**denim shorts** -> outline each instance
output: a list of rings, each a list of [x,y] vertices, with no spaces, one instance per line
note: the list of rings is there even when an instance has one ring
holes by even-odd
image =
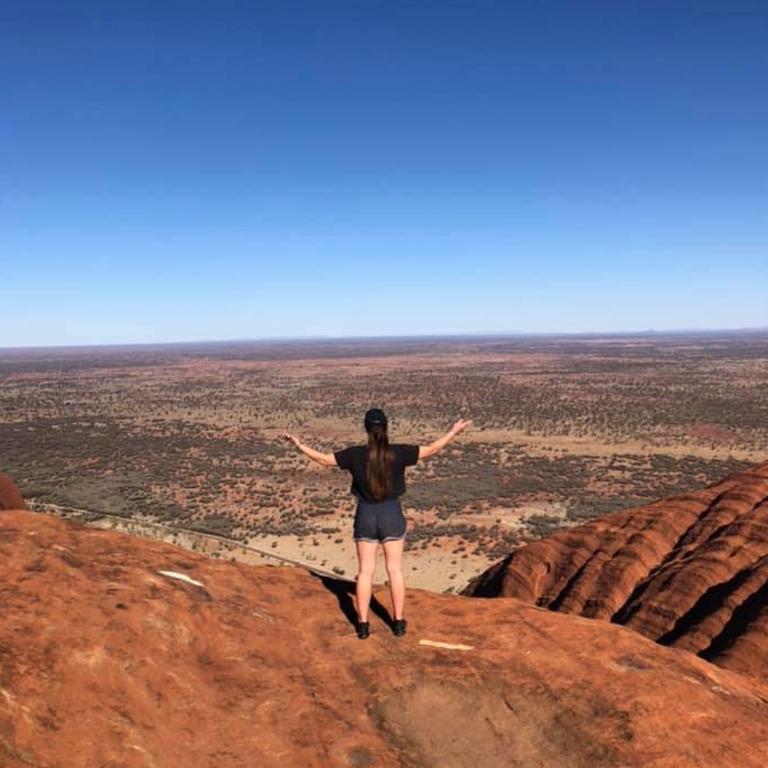
[[[405,538],[406,528],[406,521],[399,499],[395,498],[377,502],[370,502],[358,500],[354,521],[354,540],[383,542]]]

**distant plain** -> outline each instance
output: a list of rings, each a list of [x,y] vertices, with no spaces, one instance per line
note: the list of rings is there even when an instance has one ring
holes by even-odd
[[[392,440],[424,444],[439,436],[461,415],[475,423],[440,455],[410,470],[404,505],[409,521],[406,562],[407,582],[430,589],[458,591],[468,579],[516,546],[583,520],[705,485],[768,457],[768,331],[616,336],[529,336],[228,342],[154,346],[0,350],[0,469],[10,474],[37,508],[87,510],[87,522],[128,528],[141,520],[168,525],[167,539],[223,557],[248,557],[232,546],[207,542],[195,533],[211,533],[354,578],[355,561],[351,530],[354,506],[347,473],[315,467],[278,437],[283,428],[295,432],[307,443],[326,451],[363,441],[362,416],[368,406],[381,406],[390,414]]]

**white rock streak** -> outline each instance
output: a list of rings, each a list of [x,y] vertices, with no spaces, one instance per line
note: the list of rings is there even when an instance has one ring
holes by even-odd
[[[426,639],[419,640],[419,645],[424,645],[441,648],[466,651],[471,650],[475,647],[469,645],[436,641]]]
[[[197,586],[204,587],[204,584],[198,581],[193,579],[185,574],[173,571],[168,571],[162,570],[157,572],[165,576],[183,581]]]

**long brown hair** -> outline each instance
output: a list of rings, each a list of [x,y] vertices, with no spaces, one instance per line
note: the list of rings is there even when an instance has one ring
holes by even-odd
[[[368,431],[368,446],[366,471],[368,486],[375,501],[383,501],[390,491],[392,453],[389,447],[388,431],[386,424],[373,424]]]

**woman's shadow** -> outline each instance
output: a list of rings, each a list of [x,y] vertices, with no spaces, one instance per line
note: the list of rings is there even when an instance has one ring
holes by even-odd
[[[324,587],[336,596],[340,609],[352,626],[356,626],[357,620],[357,614],[352,596],[355,592],[355,582],[349,582],[314,573],[312,574],[320,580]],[[372,595],[369,609],[386,624],[391,628],[393,627],[393,620],[388,610]]]

